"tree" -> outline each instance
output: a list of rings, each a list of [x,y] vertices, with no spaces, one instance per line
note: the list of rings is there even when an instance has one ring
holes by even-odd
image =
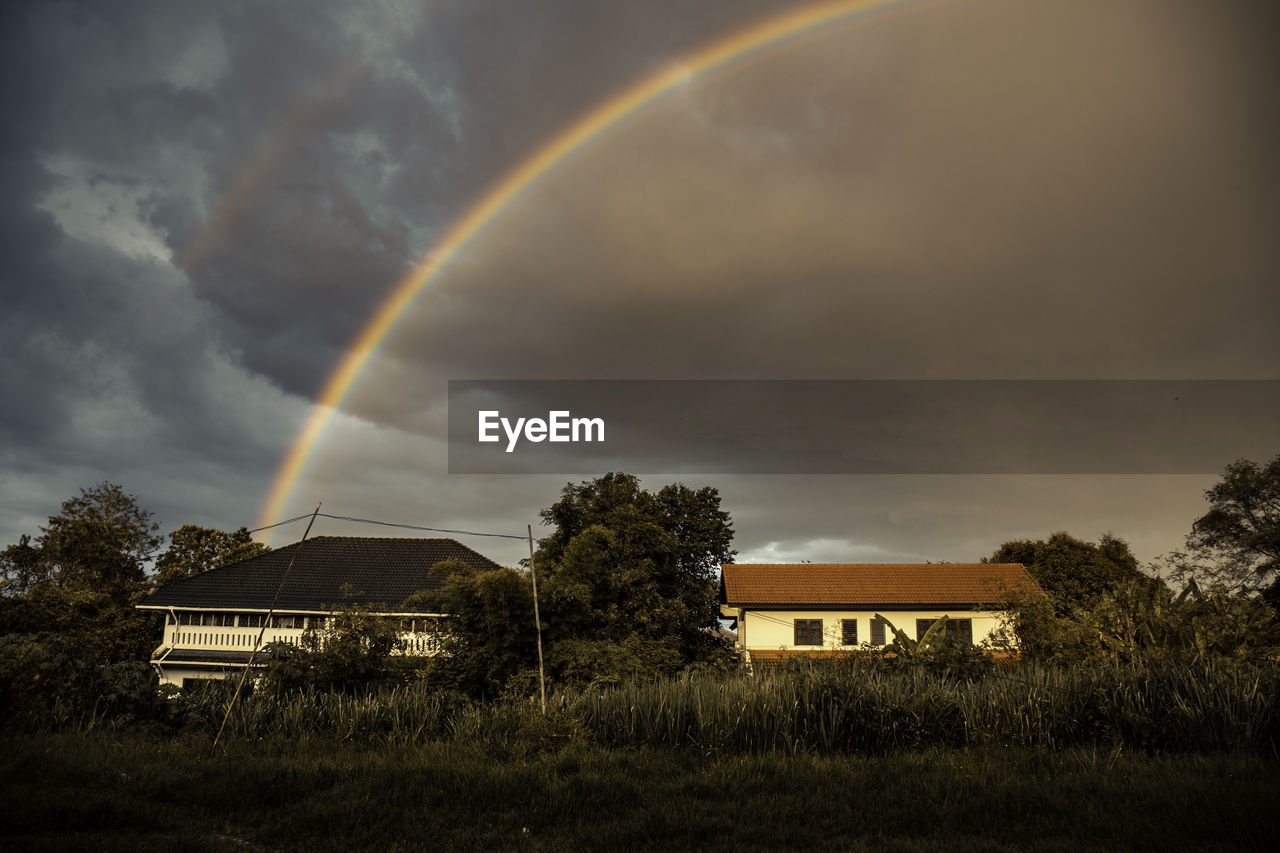
[[[1104,535],[1097,545],[1077,539],[1064,532],[1056,532],[1046,540],[1017,540],[1004,543],[985,563],[1021,563],[1051,597],[1059,614],[1091,607],[1104,595],[1126,582],[1158,583],[1141,572],[1137,560],[1126,542],[1109,534]]]
[[[299,644],[273,643],[266,647],[266,665],[263,675],[263,688],[279,693],[309,688],[327,692],[355,692],[392,675],[393,654],[403,648],[398,619],[382,615],[376,610],[387,610],[385,606],[345,604],[335,607],[330,615],[321,619],[313,617]]]
[[[433,576],[445,578],[443,586],[436,590],[417,592],[400,605],[404,612],[447,613],[442,650],[429,667],[433,680],[475,695],[492,696],[506,688],[513,678],[534,671],[537,663],[532,587],[528,573],[505,567],[485,570],[478,569],[461,560],[451,559],[437,564],[429,571]]]
[[[1195,521],[1187,543],[1192,554],[1211,557],[1217,561],[1232,562],[1250,567],[1261,583],[1275,580],[1280,573],[1280,454],[1263,466],[1242,458],[1228,465],[1220,482],[1204,493],[1211,509]]]
[[[681,484],[667,485],[655,494],[641,488],[635,476],[614,472],[591,481],[565,485],[560,500],[541,513],[544,522],[555,529],[541,541],[535,557],[549,637],[552,644],[574,641],[574,658],[586,655],[594,659],[640,661],[648,673],[665,673],[723,650],[710,631],[719,623],[717,566],[732,559],[732,526],[728,513],[721,510],[719,494],[714,488],[691,489]],[[560,671],[571,669],[575,661],[560,660]],[[554,648],[549,658],[554,662],[560,659]],[[618,645],[626,654],[614,654]]]
[[[27,535],[0,555],[6,593],[0,601],[0,704],[20,702],[26,715],[40,719],[53,708],[90,709],[115,688],[119,677],[135,684],[140,674],[155,680],[146,659],[160,634],[156,617],[134,609],[133,600],[143,591],[147,562],[160,543],[151,515],[117,485],[102,483],[63,503],[61,513],[52,517],[34,542]]]
[[[118,603],[125,603],[145,579],[147,563],[161,543],[152,514],[139,506],[136,497],[125,494],[119,486],[104,482],[63,502],[60,514],[52,516],[33,546],[27,537],[5,550],[1,563],[6,579],[6,588],[21,594],[46,581],[64,589],[85,589],[108,594]]]
[[[209,570],[268,552],[269,546],[253,541],[250,533],[244,526],[231,533],[217,529],[187,524],[170,533],[171,546],[156,560],[157,584],[164,584],[176,579],[193,576]]]
[[[45,562],[40,548],[31,544],[30,535],[23,534],[18,543],[10,546],[0,553],[0,592],[7,596],[24,595],[38,584],[49,581],[48,566]]]

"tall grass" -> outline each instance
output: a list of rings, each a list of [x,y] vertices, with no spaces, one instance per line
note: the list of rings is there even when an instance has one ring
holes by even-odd
[[[617,745],[656,744],[738,752],[793,751],[880,753],[903,748],[992,744],[1057,748],[1078,744],[1127,745],[1150,749],[1193,750],[1247,749],[1274,752],[1280,730],[1276,671],[1208,663],[1192,667],[1118,664],[1099,669],[1046,669],[1026,665],[967,682],[937,676],[921,668],[897,674],[866,668],[816,668],[807,673],[767,679],[697,679],[621,687],[608,692],[562,700],[571,705],[585,728],[604,742]]]
[[[418,684],[364,695],[313,693],[251,696],[235,704],[228,728],[231,735],[250,739],[323,737],[349,741],[421,742],[428,740],[459,740],[535,748],[576,739],[613,746],[664,746],[727,753],[797,752],[879,754],[904,749],[982,745],[1060,748],[1079,746],[1129,747],[1157,751],[1245,750],[1273,756],[1280,744],[1280,666],[1259,667],[1209,661],[1189,666],[1120,663],[1094,668],[1011,667],[977,679],[961,680],[918,668],[896,673],[869,666],[818,665],[770,677],[702,675],[588,691],[553,693],[548,718],[542,718],[533,699],[480,703]],[[187,700],[179,715],[185,729],[213,729],[226,706],[226,696],[213,692]]]

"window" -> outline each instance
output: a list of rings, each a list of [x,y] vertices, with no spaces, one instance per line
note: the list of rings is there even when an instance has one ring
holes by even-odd
[[[858,644],[857,631],[857,619],[843,619],[841,623],[842,644],[846,646],[853,646]]]
[[[949,619],[946,626],[946,634],[948,639],[957,642],[968,644],[972,644],[973,640],[972,625],[971,619]]]
[[[794,624],[794,645],[798,646],[805,645],[814,645],[821,646],[823,642],[823,628],[821,619],[795,619]]]
[[[972,619],[957,619],[948,617],[945,627],[945,638],[952,641],[972,644]],[[917,639],[920,639],[938,619],[920,619],[916,620]]]
[[[877,618],[872,618],[870,625],[870,641],[872,645],[880,646],[885,645],[886,640],[885,638],[886,630],[884,620]]]
[[[239,614],[239,627],[258,628],[262,627],[264,619],[264,614],[258,613]]]

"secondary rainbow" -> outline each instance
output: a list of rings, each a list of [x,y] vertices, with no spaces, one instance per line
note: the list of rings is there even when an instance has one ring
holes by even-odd
[[[278,520],[318,441],[367,363],[415,299],[468,242],[526,188],[601,133],[634,112],[692,80],[754,52],[828,24],[863,13],[910,3],[917,0],[825,0],[770,18],[718,40],[607,99],[575,121],[496,182],[451,227],[426,256],[396,287],[351,345],[314,404],[307,419],[288,450],[259,513],[257,526],[264,526]]]

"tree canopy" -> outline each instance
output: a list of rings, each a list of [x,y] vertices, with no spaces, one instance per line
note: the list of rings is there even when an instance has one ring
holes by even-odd
[[[5,593],[0,601],[0,705],[20,705],[29,710],[88,707],[122,683],[154,687],[155,674],[145,660],[159,637],[156,617],[131,606],[146,584],[146,564],[161,542],[151,515],[117,485],[105,482],[63,502],[60,514],[51,516],[36,541],[26,536],[0,554]]]
[[[453,559],[436,564],[430,574],[445,579],[441,589],[415,593],[402,603],[401,609],[407,612],[448,614],[448,629],[444,636],[442,652],[434,662],[433,672],[437,680],[472,694],[492,695],[523,673],[531,673],[537,662],[532,588],[529,574],[512,568],[478,569],[461,560]]]
[[[65,589],[87,589],[108,594],[121,603],[146,580],[147,564],[162,542],[151,513],[141,508],[136,497],[126,494],[119,485],[104,482],[63,502],[60,513],[50,517],[33,545],[27,536],[0,555],[0,570],[5,575],[6,591],[24,593],[43,581]]]
[[[718,625],[718,566],[731,559],[732,525],[715,489],[668,485],[654,493],[641,488],[637,477],[613,472],[591,481],[565,485],[558,500],[540,514],[552,531],[539,541],[533,560],[537,576],[546,666],[550,679],[564,684],[673,673],[692,663],[716,660],[726,652],[711,630]],[[433,572],[446,578],[442,589],[416,595],[402,605],[406,609],[449,614],[445,653],[431,667],[442,680],[473,693],[493,694],[504,689],[534,689],[537,663],[531,578],[528,568],[479,571],[456,561],[438,565]]]
[[[732,524],[715,488],[692,489],[682,484],[668,485],[653,493],[641,488],[635,475],[611,473],[594,480],[565,486],[558,501],[540,514],[553,531],[540,541],[535,558],[548,635],[554,641],[575,641],[576,654],[600,655],[609,660],[625,658],[644,660],[654,672],[672,671],[717,650],[711,631],[718,623],[718,566],[732,559]],[[583,642],[610,645],[610,649],[584,647]],[[629,651],[624,657],[613,653],[619,644]]]
[[[1210,507],[1209,511],[1194,522],[1188,545],[1191,550],[1251,567],[1261,581],[1273,580],[1280,574],[1280,454],[1263,466],[1242,458],[1227,466],[1220,482],[1204,493]]]
[[[270,550],[269,546],[254,541],[246,527],[242,527],[230,533],[218,529],[186,524],[170,533],[171,546],[156,560],[157,584],[163,584],[179,578],[193,576],[217,567],[259,555]]]
[[[1104,535],[1097,544],[1078,539],[1065,532],[1056,532],[1046,540],[1017,540],[1004,543],[986,562],[999,563],[1022,563],[1045,591],[1053,598],[1060,611],[1093,606],[1102,596],[1131,581],[1149,583],[1153,581],[1140,570],[1138,562],[1127,543],[1109,534]]]

